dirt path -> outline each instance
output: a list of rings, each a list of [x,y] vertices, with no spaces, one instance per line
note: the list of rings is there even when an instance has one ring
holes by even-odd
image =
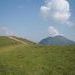
[[[17,41],[23,44],[27,45],[28,44],[20,40],[10,36],[11,37],[7,37],[13,40]]]
[[[9,37],[8,38],[16,41],[22,43],[18,45],[12,45],[4,47],[0,47],[0,54],[3,52],[7,52],[13,50],[18,47],[22,47],[26,46],[27,48],[28,44],[22,41],[11,36]]]

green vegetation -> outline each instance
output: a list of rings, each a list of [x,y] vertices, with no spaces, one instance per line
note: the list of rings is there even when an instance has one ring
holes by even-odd
[[[36,43],[28,40],[20,37],[12,36],[12,37],[22,41],[27,43],[29,45],[35,45]]]
[[[20,43],[14,40],[7,38],[9,37],[4,36],[0,36],[0,47],[2,47],[12,45],[20,44]]]
[[[0,75],[75,75],[75,46],[46,46],[30,45],[19,44],[11,45],[13,44],[9,45],[6,46],[4,42],[4,46],[1,47],[0,45]],[[1,38],[0,42],[2,40]]]

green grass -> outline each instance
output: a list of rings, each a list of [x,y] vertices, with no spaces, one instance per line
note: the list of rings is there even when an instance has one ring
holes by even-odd
[[[8,46],[4,48],[5,47],[1,48],[0,49],[0,75],[75,75],[75,46],[38,46],[36,45],[32,46],[16,45],[14,46],[10,46],[10,47]]]
[[[34,44],[31,42],[25,41],[26,44],[27,42],[27,45],[23,44],[8,38],[9,37],[0,37],[0,75],[75,75],[75,46],[41,46]]]
[[[0,47],[4,47],[7,46],[12,45],[21,44],[18,42],[13,40],[8,38],[9,37],[4,36],[0,36]]]
[[[30,41],[26,39],[20,37],[12,36],[12,37],[22,41],[25,42],[30,45],[34,45],[37,44],[37,43]]]

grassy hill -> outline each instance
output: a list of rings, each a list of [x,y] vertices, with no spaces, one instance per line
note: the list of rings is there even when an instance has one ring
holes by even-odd
[[[30,45],[35,45],[36,43],[31,41],[24,38],[13,36],[12,37],[22,41],[25,42]]]
[[[25,39],[14,36],[0,36],[0,47],[5,46],[13,45],[22,44],[31,45],[35,44],[35,43]]]
[[[8,38],[10,37],[5,36],[0,36],[0,47],[1,47],[12,45],[19,44],[21,43],[14,40]]]
[[[23,44],[17,44],[14,46],[6,46],[5,42],[3,42],[3,49],[0,45],[0,75],[75,75],[75,46],[45,46],[31,45],[27,45],[27,46]],[[2,39],[1,40],[2,42]]]

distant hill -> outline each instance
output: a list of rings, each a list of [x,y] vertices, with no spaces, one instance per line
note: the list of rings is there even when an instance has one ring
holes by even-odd
[[[48,37],[40,41],[39,44],[46,45],[74,45],[75,43],[75,42],[68,39],[62,36],[57,36],[53,37]]]
[[[0,47],[5,46],[13,45],[22,44],[30,45],[35,44],[35,43],[25,39],[14,36],[0,36]]]

